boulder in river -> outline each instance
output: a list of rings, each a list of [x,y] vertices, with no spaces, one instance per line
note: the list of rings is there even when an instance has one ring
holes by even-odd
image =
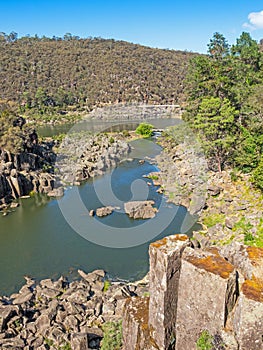
[[[150,200],[145,200],[147,201],[133,201],[127,202],[124,204],[124,208],[127,215],[128,214],[130,218],[139,219],[149,219],[155,217],[157,210],[158,212],[157,208],[154,208],[153,205],[155,204],[154,201]]]
[[[102,207],[97,209],[96,211],[96,215],[99,217],[101,217],[106,216],[111,214],[115,208],[111,206],[105,206],[107,207]]]

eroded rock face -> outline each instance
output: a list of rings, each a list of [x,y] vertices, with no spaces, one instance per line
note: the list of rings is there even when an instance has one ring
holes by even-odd
[[[0,209],[13,200],[19,197],[27,195],[32,191],[38,193],[45,193],[54,196],[61,195],[62,189],[55,189],[56,177],[52,172],[52,168],[54,164],[56,157],[53,151],[52,152],[53,143],[47,142],[42,144],[33,144],[28,151],[22,152],[19,154],[13,154],[4,150],[0,150]]]
[[[157,209],[153,207],[154,203],[154,201],[150,200],[146,201],[133,201],[125,203],[124,204],[124,209],[126,213],[127,214],[128,214],[130,218],[137,219],[149,219],[155,217],[157,210]]]

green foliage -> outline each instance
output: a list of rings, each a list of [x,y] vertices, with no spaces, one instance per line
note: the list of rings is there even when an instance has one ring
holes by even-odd
[[[54,345],[54,341],[53,340],[48,338],[44,338],[44,342],[48,347],[48,348]]]
[[[263,102],[262,98],[263,90],[263,79],[262,68],[263,56],[256,41],[251,38],[250,34],[243,32],[230,49],[225,38],[219,33],[215,33],[208,46],[208,56],[198,56],[191,59],[188,75],[186,80],[187,84],[188,102],[186,112],[183,117],[195,131],[208,158],[208,164],[211,169],[216,170],[215,164],[219,171],[226,166],[235,167],[244,172],[253,172],[252,178],[255,185],[262,189],[263,183],[261,162],[263,147]]]
[[[243,234],[248,234],[250,229],[254,226],[249,222],[247,221],[245,217],[243,217],[236,223],[235,224],[232,229],[234,232],[238,230],[242,231]]]
[[[104,334],[103,338],[101,342],[101,350],[120,350],[122,346],[122,322],[120,321],[118,322],[106,322],[102,327]]]
[[[244,235],[244,244],[249,245],[254,245],[255,241],[254,235],[252,234],[251,230],[253,227],[253,225],[248,221],[247,221],[245,217],[243,217],[233,226],[232,230],[235,232],[238,231],[239,233]]]
[[[240,126],[239,142],[236,146],[235,155],[234,160],[235,158],[235,165],[240,168],[243,172],[249,172],[253,170],[257,165],[260,152],[260,148],[255,137],[253,135],[248,129],[242,126]]]
[[[159,179],[158,175],[152,174],[151,174],[147,176],[149,179],[154,180],[158,180]]]
[[[151,137],[153,133],[152,128],[153,130],[153,125],[146,123],[141,123],[136,129],[136,134],[141,135],[146,138]]]
[[[244,218],[240,219],[234,226],[233,229],[234,233],[236,231],[244,235],[244,244],[251,246],[259,247],[263,247],[263,219],[261,218],[259,223],[256,228],[256,232],[254,235],[252,232],[253,225],[243,217]]]
[[[129,137],[130,135],[129,131],[127,130],[123,130],[122,133],[124,137]]]
[[[255,170],[253,170],[252,175],[252,180],[255,185],[260,189],[263,191],[263,156],[261,156],[261,160],[259,164]]]
[[[53,134],[52,139],[59,142],[60,144],[66,136],[66,134],[65,133],[61,133],[61,134],[54,135]]]
[[[235,138],[232,133],[235,126],[235,118],[238,113],[236,109],[233,107],[228,99],[221,100],[219,97],[210,97],[208,98],[203,98],[200,104],[197,115],[194,121],[193,127],[197,130],[202,141],[203,146],[208,156],[215,160],[219,171],[221,171],[222,167],[225,163],[232,145],[234,144]]]
[[[238,173],[238,170],[235,168],[234,167],[230,173],[231,180],[232,182],[236,182],[240,177]]]
[[[258,224],[255,240],[255,246],[258,247],[263,248],[263,220],[261,217],[260,221],[259,226]]]
[[[204,217],[203,222],[208,228],[213,226],[219,223],[223,224],[225,221],[225,215],[223,214],[216,213],[214,214]]]
[[[60,350],[72,350],[71,346],[69,342],[67,342],[67,343],[63,345],[58,347],[57,349]]]
[[[199,338],[196,343],[197,347],[198,350],[211,350],[213,347],[213,338],[207,330],[203,330]]]
[[[210,39],[210,43],[208,45],[208,51],[211,57],[216,59],[218,60],[222,59],[229,54],[229,46],[226,40],[223,35],[217,32],[215,32],[212,39]]]
[[[164,103],[180,103],[184,98],[184,81],[189,59],[196,54],[171,50],[164,50],[156,49],[111,39],[107,40],[100,38],[80,38],[69,33],[65,34],[62,38],[32,37],[25,37],[13,39],[16,35],[4,33],[0,38],[1,68],[0,72],[1,90],[1,98],[11,101],[15,101],[20,107],[22,111],[27,113],[36,112],[42,115],[67,111],[81,111],[86,112],[95,106],[100,106],[106,103],[123,102]]]
[[[111,285],[111,282],[108,280],[106,280],[104,281],[103,292],[107,292],[107,291]]]
[[[2,148],[13,153],[18,153],[24,150],[25,145],[26,143],[26,139],[27,137],[25,132],[26,128],[24,126],[23,131],[22,131],[20,127],[18,126],[14,126],[14,124],[17,119],[17,115],[15,113],[8,111],[10,110],[6,110],[2,112],[0,112],[0,148]]]
[[[61,345],[59,346],[55,344],[54,340],[48,338],[44,338],[44,343],[46,348],[48,349],[52,348],[58,350],[72,350],[71,346],[69,342],[67,342],[63,345]]]
[[[109,138],[109,143],[112,144],[115,142],[114,138],[112,137]]]

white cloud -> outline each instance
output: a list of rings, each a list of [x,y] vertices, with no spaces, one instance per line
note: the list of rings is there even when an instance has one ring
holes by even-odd
[[[251,12],[248,16],[249,23],[245,23],[244,22],[243,27],[250,29],[250,30],[263,29],[263,10],[259,12]]]

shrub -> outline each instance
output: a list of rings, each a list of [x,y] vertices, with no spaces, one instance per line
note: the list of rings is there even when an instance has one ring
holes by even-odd
[[[101,350],[120,350],[122,346],[122,321],[118,321],[120,322],[106,322],[102,327],[104,334],[103,338],[101,342]]]
[[[197,341],[196,345],[198,350],[208,350],[212,349],[213,345],[213,338],[207,330],[203,330],[198,340]]]
[[[129,131],[127,130],[123,130],[122,133],[124,137],[129,137],[130,135]]]
[[[142,135],[143,137],[148,138],[146,137],[151,137],[153,134],[153,130],[152,132],[153,126],[153,125],[145,123],[141,123],[137,128],[136,130],[136,134]]]
[[[112,144],[115,142],[114,138],[112,137],[109,138],[109,143]]]
[[[103,292],[107,292],[107,291],[109,288],[111,284],[112,283],[108,280],[105,280],[104,283]]]
[[[252,180],[255,185],[256,186],[263,191],[263,156],[258,166],[252,173]]]

